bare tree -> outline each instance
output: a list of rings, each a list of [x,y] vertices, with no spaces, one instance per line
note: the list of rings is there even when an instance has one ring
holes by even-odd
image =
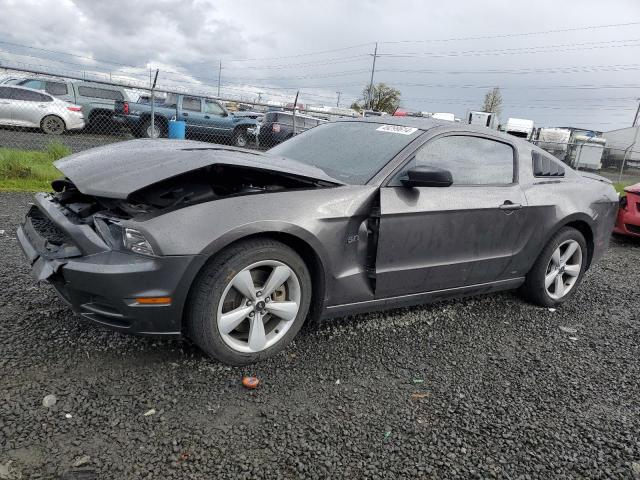
[[[484,99],[484,103],[482,107],[482,111],[489,113],[494,113],[496,116],[500,114],[502,109],[502,96],[499,87],[495,87],[486,93]]]

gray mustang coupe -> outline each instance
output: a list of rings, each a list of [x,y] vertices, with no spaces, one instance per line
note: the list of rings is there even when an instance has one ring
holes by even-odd
[[[574,171],[531,143],[484,128],[424,119],[378,117],[370,119],[337,121],[318,126],[264,153],[188,141],[136,140],[85,151],[55,162],[65,177],[52,183],[54,193],[38,193],[17,235],[36,278],[49,281],[77,313],[94,322],[122,331],[145,335],[187,335],[208,354],[231,365],[247,364],[277,354],[295,337],[305,320],[423,303],[454,296],[477,294],[517,288],[530,302],[547,307],[559,305],[575,292],[586,270],[604,254],[614,223],[619,198],[610,182],[595,174]]]

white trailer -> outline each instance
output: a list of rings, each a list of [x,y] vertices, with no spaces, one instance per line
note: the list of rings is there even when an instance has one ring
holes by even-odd
[[[455,120],[455,116],[453,113],[441,112],[438,112],[431,114],[431,117],[435,119],[444,120],[454,122]]]
[[[640,126],[623,128],[602,133],[602,137],[606,139],[606,148],[604,154],[605,159],[608,164],[622,165],[624,159],[625,164],[631,167],[640,167]]]
[[[602,158],[604,149],[606,142],[606,138],[584,135],[574,135],[572,139],[572,143],[568,153],[567,160],[572,167],[579,169],[600,170],[602,167]]]
[[[502,131],[517,137],[526,139],[530,139],[533,133],[534,129],[534,122],[533,120],[514,118],[508,118],[507,122],[502,126]]]
[[[566,153],[570,142],[571,130],[566,128],[540,128],[536,130],[533,142],[539,147],[547,151],[557,157],[562,159]]]
[[[468,115],[468,124],[475,125],[483,126],[493,128],[494,124],[495,114],[491,112],[487,112],[471,111]]]

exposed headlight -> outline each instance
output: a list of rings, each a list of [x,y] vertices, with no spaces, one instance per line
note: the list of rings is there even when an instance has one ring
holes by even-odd
[[[138,254],[154,256],[155,254],[152,247],[142,233],[134,229],[130,228],[124,228],[123,239],[124,247],[129,250]]]

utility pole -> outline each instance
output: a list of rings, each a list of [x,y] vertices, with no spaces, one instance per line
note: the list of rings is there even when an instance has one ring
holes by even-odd
[[[636,99],[639,101],[638,107],[635,114],[634,119],[632,126],[633,127],[635,127],[637,125],[638,121],[640,118],[640,98]]]
[[[336,92],[338,96],[337,98],[336,107],[339,107],[340,97],[342,92],[338,91],[339,92]]]
[[[218,79],[217,96],[220,97],[221,76],[222,63],[220,59],[219,64]]]
[[[373,56],[373,60],[371,74],[369,89],[369,108],[372,109],[373,107],[373,84],[375,68],[376,63],[377,53],[378,42],[375,42],[375,46]]]

